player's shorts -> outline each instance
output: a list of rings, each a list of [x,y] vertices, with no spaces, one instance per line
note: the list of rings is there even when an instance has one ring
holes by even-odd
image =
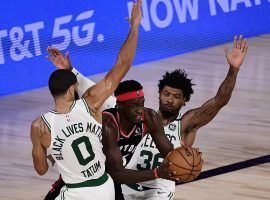
[[[55,183],[52,184],[52,187],[45,197],[44,200],[55,200],[55,199],[60,193],[62,187],[66,185],[65,184],[61,177],[61,174],[56,182],[55,180]]]
[[[172,200],[174,196],[174,193],[167,190],[161,189],[151,188],[147,187],[137,184],[129,184],[128,186],[126,185],[122,185],[123,191],[125,192],[123,192],[125,200]]]
[[[114,184],[112,179],[106,172],[103,176],[98,179],[94,180],[90,180],[82,183],[74,184],[67,184],[63,187],[62,188],[59,195],[55,200],[93,200],[91,199],[98,200],[115,200],[115,197]]]

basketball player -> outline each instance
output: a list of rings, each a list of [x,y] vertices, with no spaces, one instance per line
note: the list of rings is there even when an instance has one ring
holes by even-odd
[[[229,100],[235,83],[238,70],[244,59],[247,49],[246,41],[244,41],[241,35],[239,39],[235,38],[234,44],[234,48],[232,52],[225,51],[229,65],[230,65],[229,73],[220,87],[216,96],[201,107],[190,111],[185,114],[181,120],[180,108],[190,99],[190,95],[193,93],[191,79],[188,79],[185,72],[177,70],[171,73],[166,74],[159,84],[160,104],[159,111],[165,127],[166,135],[174,146],[178,146],[182,138],[186,144],[190,146],[193,144],[195,138],[195,134],[198,128],[208,123]],[[175,186],[174,182],[168,182],[159,179],[151,182],[134,185],[124,186],[123,187],[126,199],[172,199]],[[160,155],[155,146],[150,134],[146,134],[138,146],[132,158],[126,167],[140,169],[149,169],[158,166],[161,161]],[[87,79],[81,77],[81,82],[86,85],[89,84]],[[191,119],[189,121],[185,119]]]
[[[52,73],[49,79],[49,88],[55,102],[55,109],[41,116],[33,122],[31,128],[31,140],[33,144],[32,154],[34,167],[39,175],[44,175],[48,170],[49,166],[55,161],[66,185],[57,199],[70,199],[74,200],[78,199],[82,200],[87,199],[103,199],[114,200],[114,189],[113,182],[109,175],[105,172],[105,156],[102,151],[102,136],[101,131],[102,115],[100,111],[101,106],[116,88],[121,80],[130,68],[134,57],[137,44],[138,30],[141,18],[141,0],[133,5],[131,20],[131,28],[128,36],[118,55],[117,60],[114,66],[101,81],[88,89],[84,94],[82,99],[78,99],[78,85],[76,76],[69,70],[63,69],[59,69]],[[48,161],[47,156],[47,150],[50,155]]]
[[[102,128],[103,136],[103,150],[106,156],[106,165],[108,173],[112,176],[115,182],[116,198],[118,200],[123,199],[121,188],[120,184],[133,182],[137,183],[144,179],[152,180],[153,178],[149,172],[149,170],[153,170],[154,177],[157,179],[164,176],[168,179],[175,179],[172,177],[166,177],[166,174],[161,171],[159,166],[146,170],[142,170],[138,169],[139,171],[130,170],[125,167],[129,162],[132,157],[135,150],[142,139],[146,134],[150,134],[157,145],[157,147],[162,157],[165,157],[173,148],[164,131],[160,117],[157,112],[149,108],[144,107],[144,94],[142,85],[134,80],[129,80],[127,81],[121,82],[114,93],[116,97],[116,107],[103,111],[103,130]]]
[[[191,79],[189,79],[184,71],[176,70],[170,73],[168,71],[159,82],[159,113],[162,119],[166,135],[175,148],[178,147],[181,140],[188,146],[192,146],[197,132],[199,128],[209,123],[217,114],[220,109],[228,103],[232,94],[235,85],[238,72],[247,52],[248,47],[246,42],[241,35],[240,38],[234,37],[234,47],[232,53],[225,49],[225,52],[229,66],[229,71],[222,84],[221,84],[215,97],[209,100],[200,107],[195,109],[189,110],[182,117],[180,111],[183,105],[190,100],[190,97],[193,92]],[[148,199],[152,200],[157,199],[173,199],[173,194],[175,190],[175,182],[163,179],[154,180],[137,184],[127,185],[122,185],[124,196],[126,200],[133,199]],[[159,152],[150,134],[146,134],[137,147],[131,159],[126,168],[133,169],[151,169],[157,167],[162,160]],[[153,189],[144,190],[143,188],[153,188]]]
[[[161,144],[160,149],[164,156],[173,149],[168,139],[166,138],[163,127],[158,114],[152,109],[143,108],[144,98],[142,87],[137,81],[125,81],[120,83],[120,84],[116,90],[115,95],[117,95],[117,109],[113,108],[105,111],[102,118],[103,124],[102,134],[103,140],[103,150],[106,156],[107,169],[108,173],[112,175],[116,186],[116,199],[123,199],[120,185],[116,183],[132,183],[155,179],[161,177],[176,180],[168,176],[167,170],[162,167],[149,170],[140,171],[128,170],[123,167],[130,159],[137,145],[143,137],[146,132],[153,134],[157,144]],[[135,105],[136,109],[132,111],[130,104]],[[124,115],[124,117],[120,124],[119,117]],[[126,127],[118,130],[115,126]],[[128,136],[124,134],[128,129],[129,131]],[[125,118],[125,112],[130,114]],[[49,49],[49,52],[56,50]],[[135,112],[135,116],[130,112]],[[54,53],[58,55],[58,51]],[[137,113],[137,109],[139,109],[139,113]],[[118,135],[122,135],[118,139]],[[119,110],[119,116],[117,116]],[[126,122],[125,119],[129,119]],[[117,122],[114,124],[111,122]]]

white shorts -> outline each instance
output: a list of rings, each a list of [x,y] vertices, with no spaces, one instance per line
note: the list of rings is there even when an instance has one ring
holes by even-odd
[[[167,190],[157,189],[148,189],[140,191],[136,190],[133,189],[125,185],[122,185],[123,193],[125,200],[173,200],[174,194],[174,193]]]
[[[66,186],[62,187],[62,188],[59,195],[55,200],[115,200],[115,195],[114,184],[112,179],[108,174],[108,179],[106,182],[99,186],[80,187],[74,188],[70,188]]]

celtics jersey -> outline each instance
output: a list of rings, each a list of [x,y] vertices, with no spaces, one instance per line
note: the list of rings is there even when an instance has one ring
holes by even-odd
[[[144,123],[141,123],[134,125],[133,129],[129,133],[125,133],[121,130],[120,125],[120,117],[118,113],[116,108],[112,108],[110,109],[104,110],[103,113],[111,117],[118,130],[118,138],[117,143],[120,149],[122,156],[123,162],[123,166],[126,166],[129,162],[138,144],[139,144],[143,137],[145,133],[145,127]]]
[[[163,159],[152,138],[149,133],[144,136],[142,140],[138,145],[130,161],[125,168],[132,169],[141,170],[148,169],[152,169],[158,167],[162,163]],[[181,139],[181,115],[179,112],[177,119],[164,127],[165,133],[167,137],[172,144],[174,148],[179,147]],[[175,188],[175,182],[164,179],[157,179],[149,181],[140,183],[137,185],[139,186],[137,191],[143,190],[143,188],[152,188],[165,190],[170,192],[174,192]],[[133,191],[125,185],[122,185],[123,194],[127,194]],[[134,190],[134,185],[133,188]]]
[[[51,111],[42,116],[43,121],[48,127],[51,133],[51,142],[48,150],[51,155],[57,164],[59,172],[61,173],[62,178],[66,184],[71,184],[83,182],[94,179],[100,178],[105,173],[105,155],[103,154],[101,141],[102,137],[101,128],[101,124],[99,123],[91,116],[89,108],[84,98],[73,102],[69,112],[64,114],[53,111]]]

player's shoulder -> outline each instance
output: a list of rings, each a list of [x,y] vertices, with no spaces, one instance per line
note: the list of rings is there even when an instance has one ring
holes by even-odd
[[[117,125],[118,124],[114,113],[115,109],[111,108],[112,109],[107,109],[102,112],[102,125],[107,127],[111,127],[115,128]]]
[[[37,118],[36,119],[32,121],[31,127],[35,128],[39,128],[40,126],[43,122],[43,119],[42,121],[41,117]]]
[[[39,135],[37,133],[41,132],[39,131],[43,129],[41,128],[44,127],[44,123],[41,117],[38,118],[32,121],[31,128],[31,137],[35,135]]]

